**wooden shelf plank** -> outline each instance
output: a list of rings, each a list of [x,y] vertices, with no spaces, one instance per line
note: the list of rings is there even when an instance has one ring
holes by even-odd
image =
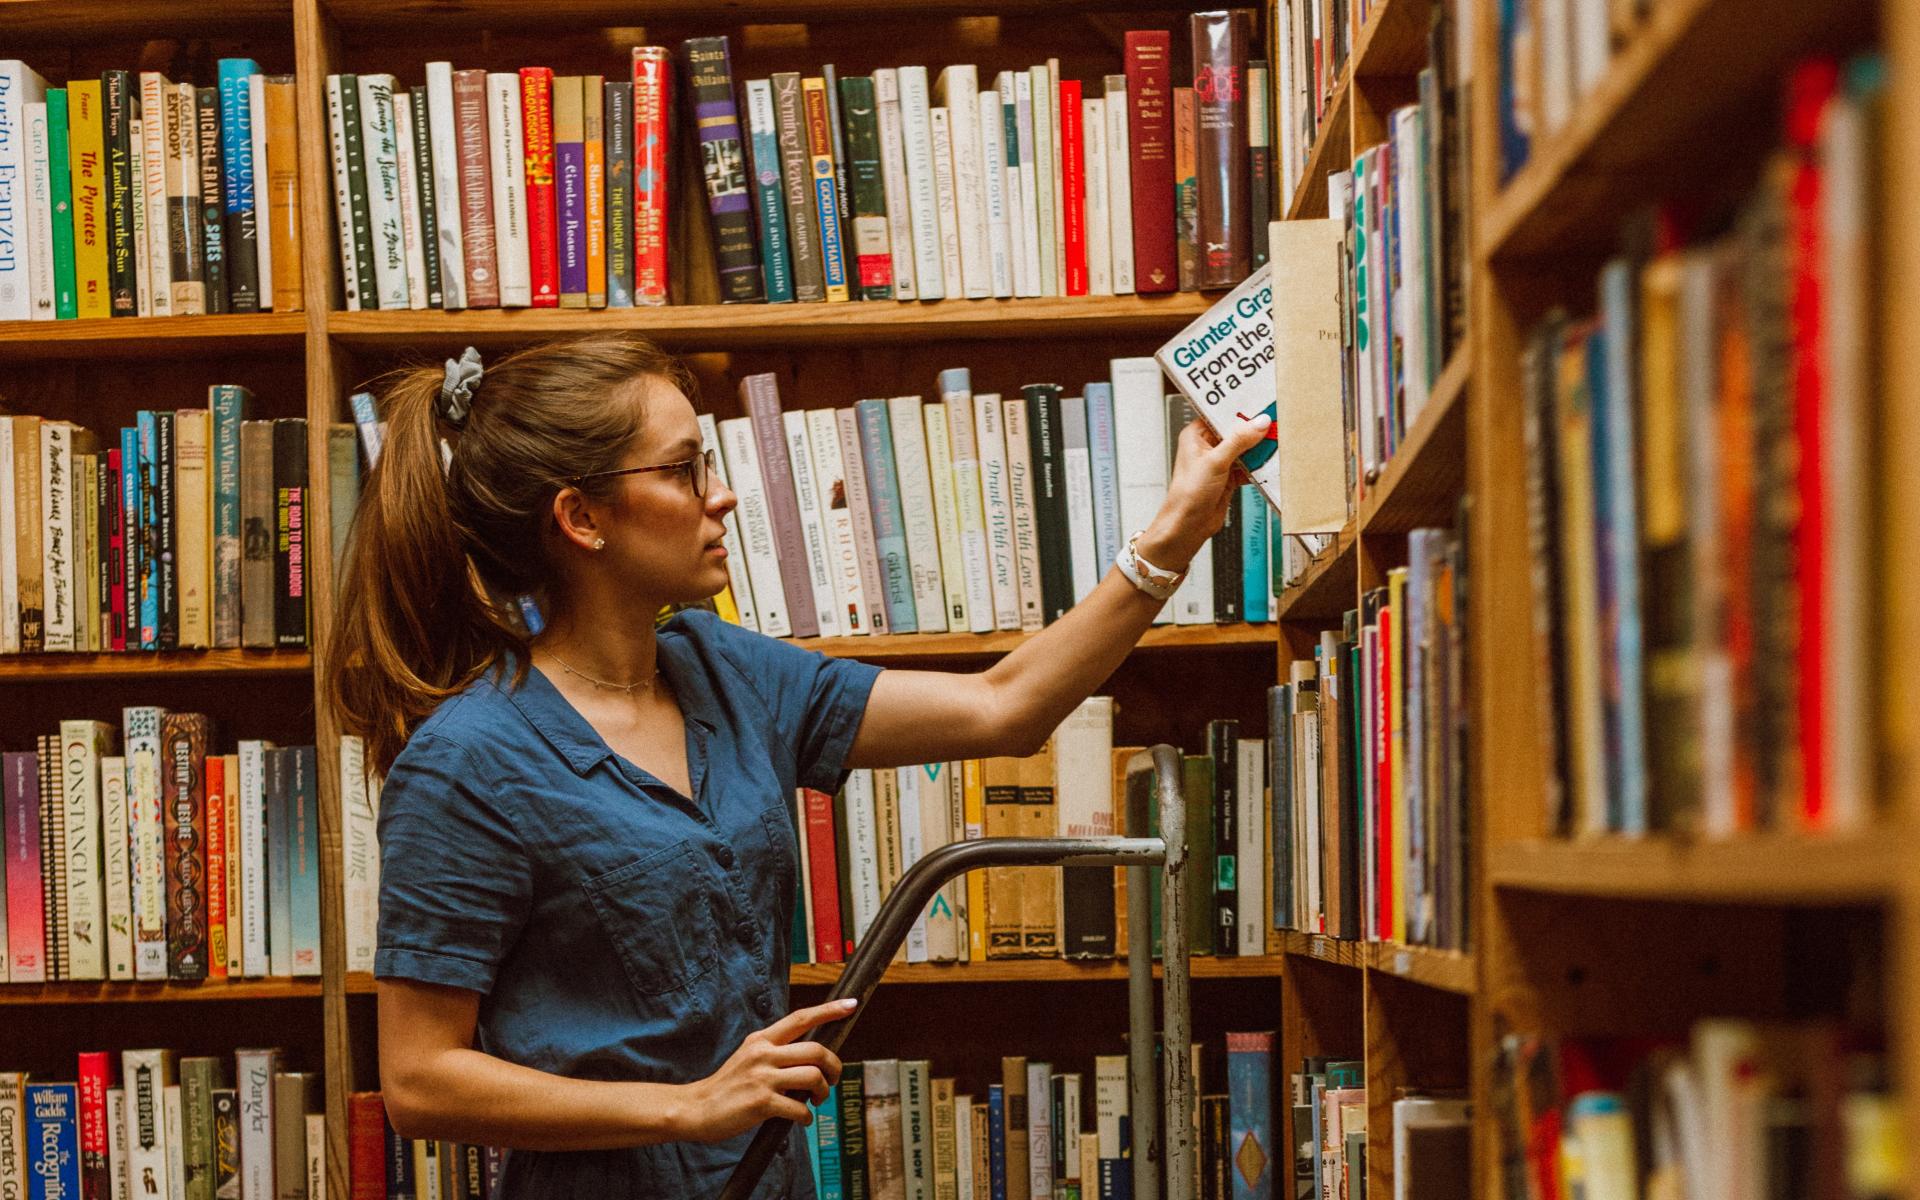
[[[1129,977],[1125,959],[1089,962],[1054,960],[991,960],[980,963],[952,963],[892,964],[881,980],[886,984],[1074,982],[1120,981]],[[1273,978],[1283,973],[1283,960],[1279,957],[1195,956],[1191,961],[1193,978]],[[795,964],[790,971],[791,984],[817,986],[834,984],[844,969],[841,964]],[[1162,970],[1156,963],[1154,975],[1159,978]]]
[[[1378,0],[1356,37],[1351,63],[1352,74],[1359,77],[1414,77],[1427,64],[1428,34],[1430,15],[1429,0]]]
[[[299,352],[305,344],[306,314],[294,312],[234,315],[0,322],[0,357],[13,362],[109,357],[119,359],[163,359],[231,353]]]
[[[1023,644],[1034,634],[1020,631],[1005,631],[988,634],[960,633],[903,634],[874,636],[792,639],[794,644],[834,656],[867,660],[985,658],[1002,656]],[[1277,639],[1277,628],[1271,623],[1153,627],[1142,638],[1136,650],[1258,648],[1270,651]]]
[[[193,982],[174,981],[14,983],[0,984],[0,1006],[13,1005],[91,1004],[192,1001],[203,1002],[271,1000],[319,998],[322,984],[318,978],[266,978]]]
[[[1282,956],[1313,959],[1320,962],[1357,969],[1363,968],[1367,963],[1369,947],[1366,943],[1283,929],[1270,936],[1269,945],[1273,945],[1276,939]]]
[[[1335,542],[1315,558],[1298,582],[1284,589],[1278,597],[1277,620],[1283,622],[1300,621],[1323,622],[1337,620],[1344,611],[1355,606],[1357,583],[1356,526],[1350,523],[1336,535]]]
[[[1718,172],[1718,159],[1744,130],[1773,128],[1785,66],[1812,48],[1846,43],[1850,28],[1871,29],[1871,6],[1862,0],[1807,5],[1796,0],[1675,0],[1657,6],[1590,92],[1579,99],[1566,126],[1534,145],[1531,158],[1483,211],[1479,233],[1482,253],[1495,258],[1563,253],[1571,247],[1604,249],[1616,243],[1622,213]]]
[[[1365,492],[1359,510],[1358,526],[1364,533],[1398,533],[1429,524],[1450,524],[1466,477],[1465,399],[1470,360],[1464,342],[1441,374],[1426,405],[1376,481]]]
[[[1166,11],[1164,0],[654,0],[639,10],[627,0],[544,0],[536,6],[521,0],[323,0],[323,7],[341,26],[352,29],[413,29],[430,25],[455,25],[476,29],[630,26],[637,23],[694,19],[721,29],[733,24],[851,21],[878,16],[913,19],[993,15],[1049,15],[1081,12]]]
[[[1900,838],[1885,836],[1830,837],[1757,836],[1722,842],[1680,842],[1666,839],[1540,840],[1492,846],[1487,849],[1488,874],[1495,888],[1609,898],[1769,904],[1872,904],[1889,900],[1912,865],[1902,859]]]
[[[254,29],[282,30],[291,41],[291,19],[287,0],[143,0],[136,4],[103,4],[95,0],[5,0],[0,3],[0,33],[11,41],[33,41],[75,44],[115,37],[150,38],[170,34],[184,34],[204,38],[209,32]]]
[[[1325,216],[1327,201],[1327,175],[1351,166],[1351,123],[1347,111],[1350,95],[1349,77],[1344,76],[1337,84],[1315,141],[1309,153],[1306,166],[1286,209],[1286,220]]]
[[[1475,959],[1469,954],[1418,946],[1403,946],[1385,943],[1374,943],[1369,946],[1368,969],[1402,980],[1461,995],[1473,995],[1477,990]]]
[[[872,340],[1058,339],[1065,336],[1170,335],[1204,312],[1215,297],[1194,292],[1155,296],[1073,297],[1023,299],[744,306],[684,306],[591,310],[486,309],[451,312],[378,311],[329,313],[326,324],[334,341],[358,349],[405,350],[458,342],[487,347],[565,335],[616,330],[639,331],[668,348],[701,350],[756,346],[866,343]]]
[[[65,680],[148,679],[161,676],[180,677],[293,675],[312,672],[312,654],[302,651],[225,650],[189,651],[18,655],[0,656],[0,682],[26,683]]]

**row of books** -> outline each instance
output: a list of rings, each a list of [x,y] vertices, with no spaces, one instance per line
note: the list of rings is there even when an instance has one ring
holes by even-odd
[[[1146,528],[1164,500],[1177,436],[1191,415],[1184,398],[1165,395],[1162,374],[1152,358],[1113,359],[1111,380],[1087,382],[1078,396],[1053,383],[1024,385],[1017,399],[974,390],[967,368],[940,372],[937,401],[913,396],[863,400],[844,408],[783,409],[774,374],[747,375],[739,385],[745,416],[719,420],[700,414],[701,433],[740,503],[725,521],[730,587],[716,604],[721,617],[774,637],[1035,629],[1058,618],[1095,588],[1131,531]],[[1274,609],[1271,564],[1279,533],[1269,509],[1249,484],[1231,507],[1227,524],[1194,559],[1187,578],[1158,621],[1197,624],[1269,620]]]
[[[0,321],[296,311],[303,308],[295,83],[292,75],[263,75],[251,58],[225,58],[217,64],[217,87],[168,80],[162,72],[116,70],[54,88],[20,59],[0,60],[0,148],[0,173],[11,182],[8,234],[0,261]]]
[[[1310,166],[1323,127],[1330,119],[1345,119],[1344,110],[1335,112],[1336,94],[1355,38],[1354,0],[1278,0],[1271,10],[1276,54],[1275,107],[1281,204],[1290,204]]]
[[[1755,188],[1724,221],[1688,227],[1675,212],[1652,213],[1629,230],[1629,250],[1602,268],[1592,317],[1550,312],[1529,338],[1523,364],[1536,669],[1549,827],[1565,834],[1691,832],[1720,838],[1753,830],[1857,831],[1872,820],[1873,541],[1871,481],[1879,476],[1874,438],[1875,164],[1885,66],[1875,57],[1843,65],[1822,58],[1799,66],[1788,85],[1787,145],[1767,161]]]
[[[1289,1079],[1293,1143],[1291,1196],[1296,1200],[1364,1200],[1368,1191],[1368,1108],[1364,1061],[1309,1056]],[[1394,1185],[1392,1200],[1468,1200],[1471,1177],[1471,1104],[1462,1097],[1414,1093],[1397,1095],[1391,1104],[1391,1144],[1374,1152],[1391,1156]]]
[[[1451,531],[1419,528],[1408,535],[1408,566],[1389,569],[1385,586],[1366,592],[1359,609],[1346,612],[1340,630],[1323,632],[1311,656],[1291,663],[1287,682],[1269,689],[1275,926],[1341,937],[1463,950],[1468,946],[1468,877],[1465,648],[1466,563],[1463,542]]]
[[[30,415],[0,418],[0,653],[153,651],[198,648],[302,648],[308,645],[308,432],[305,418],[248,419],[252,395],[237,384],[210,387],[208,408],[141,411],[110,440],[73,423]],[[337,549],[357,500],[359,475],[352,425],[330,428],[329,471],[334,488],[330,521]]]
[[[1499,71],[1498,95],[1501,177],[1508,178],[1530,159],[1536,143],[1552,137],[1570,122],[1579,105],[1601,82],[1614,55],[1646,33],[1652,12],[1663,0],[1506,0],[1498,6]]]
[[[1883,1054],[1828,1023],[1777,1024],[1722,1017],[1701,1020],[1679,1039],[1558,1038],[1523,1032],[1504,1035],[1495,1054],[1492,1084],[1503,1194],[1521,1200],[1555,1200],[1566,1195],[1671,1197],[1682,1200],[1740,1196],[1764,1200],[1836,1197],[1884,1200],[1904,1192],[1902,1121]]]
[[[0,1193],[23,1200],[72,1200],[79,1197],[137,1196],[158,1200],[188,1200],[205,1195],[240,1200],[323,1200],[327,1136],[320,1075],[286,1070],[280,1049],[236,1049],[230,1072],[223,1056],[180,1056],[171,1048],[79,1053],[73,1082],[44,1081],[21,1072],[0,1071]]]
[[[183,980],[320,975],[319,795],[314,749],[241,739],[232,753],[217,753],[213,722],[203,714],[129,706],[121,727],[93,720],[62,720],[56,734],[40,736],[34,751],[4,753],[3,804],[5,905],[0,907],[0,940],[8,948],[0,982],[27,983],[68,980]]]
[[[428,62],[423,86],[403,87],[390,75],[333,75],[327,81],[344,300],[348,308],[611,307],[667,303],[677,290],[668,276],[676,109],[688,112],[699,154],[720,299],[729,303],[1105,295],[1232,287],[1261,261],[1273,180],[1265,63],[1249,59],[1254,22],[1250,9],[1192,14],[1192,86],[1176,87],[1168,31],[1127,31],[1124,70],[1092,83],[1060,78],[1058,59],[983,81],[975,65],[916,66],[841,77],[829,63],[816,75],[738,79],[727,36],[687,39],[679,52],[689,102],[675,98],[673,53],[660,46],[633,47],[630,78],[556,74],[545,66],[498,73]]]

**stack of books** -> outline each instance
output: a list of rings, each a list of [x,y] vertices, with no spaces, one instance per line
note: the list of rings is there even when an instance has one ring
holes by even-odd
[[[620,77],[557,75],[544,66],[499,73],[429,62],[423,86],[404,87],[391,74],[332,75],[327,83],[340,252],[348,310],[489,307],[618,307],[684,301],[685,281],[670,278],[669,229],[710,229],[718,299],[727,302],[817,302],[1139,294],[1230,288],[1263,262],[1273,172],[1266,63],[1252,59],[1254,13],[1238,10],[1192,14],[1190,86],[1177,86],[1168,30],[1127,31],[1122,69],[1093,82],[1060,78],[1058,59],[985,79],[973,64],[887,68],[862,76],[786,73],[740,79],[727,37],[689,38],[679,51],[638,45]],[[670,186],[682,136],[698,143],[707,218],[699,223],[669,219],[684,198]]]
[[[6,897],[0,912],[0,939],[7,951],[0,981],[22,983],[70,980],[199,980],[320,975],[319,795],[314,749],[241,739],[230,754],[217,752],[213,723],[206,715],[144,706],[125,708],[123,727],[93,720],[68,720],[37,740],[35,750],[0,755]]]
[[[1368,591],[1359,609],[1346,612],[1340,630],[1323,632],[1311,658],[1293,661],[1285,683],[1269,689],[1270,788],[1274,855],[1274,925],[1342,938],[1466,949],[1468,929],[1465,631],[1465,553],[1456,533],[1420,528],[1409,533],[1408,565],[1388,571],[1386,586]]]
[[[216,87],[168,80],[161,72],[114,70],[55,89],[20,59],[0,60],[0,127],[13,133],[0,141],[0,171],[12,184],[8,253],[0,256],[0,321],[297,311],[303,307],[295,83],[292,75],[263,75],[251,59],[229,58],[218,60]]]
[[[231,1077],[224,1057],[178,1055],[173,1049],[140,1049],[120,1053],[84,1052],[77,1056],[77,1082],[45,1082],[24,1073],[0,1070],[0,1194],[38,1199],[131,1195],[166,1200],[189,1200],[201,1196],[262,1197],[321,1197],[325,1190],[326,1129],[320,1074],[284,1070],[279,1049],[234,1050]]]
[[[1629,251],[1603,266],[1591,317],[1554,310],[1531,333],[1523,363],[1536,671],[1549,827],[1563,834],[1697,833],[1720,838],[1758,830],[1857,833],[1874,820],[1873,486],[1882,469],[1874,438],[1877,244],[1876,140],[1886,69],[1871,56],[1843,65],[1827,59],[1801,64],[1788,84],[1787,139],[1736,211],[1687,240],[1677,213],[1648,213],[1628,228]]]
[[[208,408],[137,412],[135,423],[106,438],[70,422],[35,416],[0,416],[0,654],[234,648],[303,648],[308,645],[307,546],[307,422],[303,419],[250,420],[251,393],[235,384],[210,387]],[[348,465],[353,466],[351,427],[343,427]],[[351,515],[352,488],[335,505]]]

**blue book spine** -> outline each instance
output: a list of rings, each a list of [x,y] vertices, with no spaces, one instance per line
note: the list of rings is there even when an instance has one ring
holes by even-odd
[[[289,751],[291,771],[289,802],[291,822],[288,858],[290,872],[289,887],[290,920],[293,952],[293,972],[296,976],[320,974],[320,929],[319,824],[316,749],[311,746],[298,746]]]
[[[386,1145],[385,1166],[386,1194],[390,1200],[415,1200],[415,1182],[411,1139],[401,1136],[388,1124],[385,1130]]]
[[[918,632],[904,519],[891,436],[888,403],[884,400],[859,400],[855,406],[861,441],[877,551],[888,617],[892,633]]]
[[[69,1083],[31,1084],[26,1088],[26,1151],[23,1156],[27,1166],[28,1200],[79,1200],[81,1189],[78,1113],[79,1106],[78,1085]]]
[[[1104,576],[1105,570],[1121,553],[1127,533],[1121,529],[1118,485],[1116,433],[1111,383],[1101,381],[1086,383],[1084,393],[1088,428],[1093,497],[1095,545],[1098,575]]]
[[[778,135],[770,80],[749,81],[746,92],[749,128],[749,146],[752,162],[752,187],[760,239],[767,302],[773,303],[791,302],[796,298],[789,246]]]
[[[992,1200],[1007,1200],[1007,1178],[1004,1087],[999,1084],[989,1085],[988,1104],[989,1179]]]
[[[1530,6],[1527,0],[1499,0],[1499,65],[1498,102],[1502,179],[1510,178],[1529,159],[1531,133],[1521,122],[1515,81],[1525,47],[1532,44]]]
[[[817,154],[811,156],[816,206],[819,215],[824,283],[831,297],[834,288],[847,288],[847,272],[841,226],[842,216],[839,206],[833,159]]]
[[[837,1084],[829,1089],[827,1100],[815,1108],[815,1120],[811,1145],[813,1149],[817,1200],[845,1200],[845,1191],[842,1178],[839,1117],[840,1101]]]
[[[270,748],[265,751],[265,782],[269,974],[286,978],[292,975],[292,923],[290,903],[291,873],[289,863],[291,812],[291,749]]]
[[[141,543],[139,583],[139,645],[142,650],[158,650],[159,601],[156,504],[157,500],[157,443],[158,429],[156,415],[152,410],[140,410],[136,418],[138,445],[138,526]]]
[[[1600,282],[1600,304],[1605,326],[1603,387],[1595,393],[1601,408],[1595,420],[1597,449],[1603,441],[1610,449],[1604,464],[1596,462],[1596,480],[1603,480],[1607,544],[1601,557],[1608,574],[1613,651],[1608,669],[1607,706],[1612,793],[1609,813],[1615,830],[1634,837],[1648,832],[1643,626],[1639,583],[1638,520],[1632,448],[1635,442],[1632,338],[1634,273],[1628,261],[1616,258],[1603,269]]]
[[[1272,1085],[1271,1076],[1273,1033],[1228,1033],[1229,1145],[1233,1151],[1232,1200],[1274,1200],[1274,1148],[1271,1106]],[[1249,1141],[1257,1152],[1248,1153]]]
[[[1243,579],[1243,617],[1248,622],[1265,622],[1270,620],[1269,601],[1271,594],[1269,555],[1268,505],[1254,484],[1242,485],[1239,500],[1241,506],[1240,521]]]

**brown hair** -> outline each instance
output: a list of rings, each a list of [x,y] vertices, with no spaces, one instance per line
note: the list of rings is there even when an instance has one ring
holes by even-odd
[[[649,378],[693,392],[692,377],[678,361],[638,335],[613,333],[537,344],[487,364],[465,420],[458,428],[441,418],[442,366],[399,368],[382,380],[387,438],[354,517],[325,666],[325,689],[344,732],[364,737],[372,764],[385,771],[417,725],[441,703],[483,673],[510,660],[525,674],[528,638],[513,608],[520,594],[542,594],[553,577],[546,538],[559,478],[618,468],[642,422],[632,385]],[[453,447],[450,466],[443,470],[442,438]]]

